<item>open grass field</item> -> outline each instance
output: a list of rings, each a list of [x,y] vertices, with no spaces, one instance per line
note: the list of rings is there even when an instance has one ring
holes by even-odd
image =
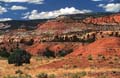
[[[58,61],[62,59],[63,59],[65,58],[60,58],[52,59],[54,58],[47,59],[49,58],[32,57],[31,62],[31,63],[27,65],[28,64],[25,64],[22,66],[17,67],[13,65],[9,65],[7,62],[7,60],[3,59],[0,60],[0,78],[120,78],[120,68],[108,68],[104,67],[98,68],[93,68],[89,67],[83,68],[77,67],[79,68],[56,68],[58,69],[52,68],[51,69],[49,68],[50,69],[44,68],[39,68],[40,66],[48,64],[53,62],[54,61]]]

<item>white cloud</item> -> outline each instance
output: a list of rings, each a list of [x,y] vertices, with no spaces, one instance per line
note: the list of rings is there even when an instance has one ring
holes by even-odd
[[[37,10],[33,10],[33,11],[29,13],[29,12],[25,14],[26,15],[22,18],[26,19],[24,18],[31,19],[45,19],[54,18],[60,15],[74,14],[81,13],[88,13],[93,11],[89,10],[80,10],[76,9],[73,7],[70,8],[66,7],[67,8],[62,8],[58,10],[51,11],[47,12],[40,12],[40,14]]]
[[[12,2],[18,2],[23,3],[24,2],[37,4],[42,4],[44,0],[0,0],[0,1],[5,2],[11,3]]]
[[[106,5],[103,4],[99,4],[98,7],[102,7]]]
[[[100,4],[97,6],[104,8],[106,10],[104,11],[111,12],[120,12],[120,3],[110,3],[106,5],[102,4]]]
[[[28,9],[26,7],[22,6],[17,6],[15,5],[13,6],[9,9],[14,10],[23,10]]]
[[[13,20],[11,18],[0,18],[0,21],[6,21]]]
[[[7,9],[1,6],[0,7],[0,14],[4,14],[2,13],[7,12]]]

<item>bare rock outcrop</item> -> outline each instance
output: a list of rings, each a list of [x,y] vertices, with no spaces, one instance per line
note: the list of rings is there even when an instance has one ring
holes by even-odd
[[[116,25],[120,24],[120,13],[116,14],[115,14],[107,16],[99,17],[97,18],[89,17],[82,21],[88,24],[92,23],[92,24],[105,25]]]

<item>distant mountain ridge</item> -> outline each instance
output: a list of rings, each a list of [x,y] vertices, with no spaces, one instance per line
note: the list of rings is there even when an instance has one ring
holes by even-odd
[[[120,13],[90,13],[86,14],[78,14],[66,15],[62,15],[55,18],[56,19],[46,21],[45,23],[41,25],[41,23],[39,24],[38,25],[37,31],[41,31],[43,32],[47,30],[48,30],[55,33],[60,33],[66,31],[64,32],[75,31],[79,31],[88,29],[92,29],[93,30],[97,28],[97,30],[101,29],[97,27],[104,26],[106,26],[102,28],[105,29],[103,28],[108,28],[109,31],[109,28],[110,28],[110,30],[113,29],[115,29],[117,25],[118,28],[120,24]],[[115,28],[113,28],[114,25]],[[112,28],[111,28],[110,27],[112,26]]]
[[[48,20],[46,19],[39,19],[37,20],[15,20],[5,21],[1,21],[0,23],[7,24],[11,26],[10,29],[15,29],[22,28],[31,29],[35,29],[38,23],[44,23],[44,22]]]
[[[39,26],[41,28],[43,28],[49,29],[50,26],[52,27],[51,28],[56,29],[59,29],[59,27],[63,29],[64,29],[64,25],[65,26],[72,25],[73,25],[77,26],[75,25],[79,26],[79,24],[81,25],[80,23],[83,22],[81,23],[89,23],[89,21],[87,20],[83,20],[85,19],[94,18],[95,21],[95,18],[104,17],[106,17],[112,15],[120,14],[119,12],[117,13],[105,13],[100,12],[96,13],[92,13],[78,14],[63,15],[61,15],[55,18],[51,19],[43,19],[29,20],[16,20],[4,21],[0,21],[1,24],[10,25],[10,26],[9,28],[5,28],[10,30],[22,28],[25,29],[23,28],[30,30],[36,29],[38,27],[39,30]],[[46,23],[48,23],[49,27],[47,28],[43,26],[46,25]],[[94,24],[94,21],[91,19],[92,22],[90,22]],[[70,23],[74,22],[76,23],[72,24]],[[69,28],[70,26],[69,27],[65,27],[66,28],[70,29]],[[60,24],[59,24],[60,21],[62,23]],[[76,20],[78,22],[75,22]],[[60,25],[62,24],[63,22],[63,25]],[[4,28],[3,28],[4,30],[6,29]],[[58,25],[56,25],[57,23]],[[56,27],[58,26],[58,28]],[[66,22],[68,23],[65,23]],[[84,26],[83,24],[82,25]],[[54,25],[52,26],[51,25]],[[57,28],[54,28],[55,27]]]

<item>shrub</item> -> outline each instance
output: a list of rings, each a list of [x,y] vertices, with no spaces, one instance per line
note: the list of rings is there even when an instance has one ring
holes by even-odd
[[[78,73],[80,72],[76,73],[72,73],[70,76],[70,78],[80,78],[86,76],[87,73],[84,71],[82,72]]]
[[[48,78],[48,75],[45,73],[41,73],[35,76],[38,78]]]
[[[50,73],[49,78],[56,78],[56,75],[55,74],[51,74]]]
[[[6,76],[2,77],[4,78],[17,78],[17,76],[13,76],[8,75]]]
[[[20,70],[18,70],[14,72],[17,74],[22,74],[24,73]]]
[[[118,55],[115,55],[114,57],[114,61],[118,62],[120,58]]]
[[[71,78],[81,78],[76,74],[71,74]]]
[[[27,74],[20,74],[16,76],[12,75],[8,75],[3,77],[4,78],[32,78],[32,76]]]
[[[28,74],[20,74],[16,77],[19,78],[32,78],[32,76]]]
[[[80,78],[81,76],[80,77],[79,73],[73,73],[72,75],[71,73],[71,78]]]
[[[103,74],[99,75],[99,77],[97,78],[108,78],[106,74]]]
[[[88,74],[84,71],[82,72],[80,72],[80,76],[82,77],[87,75]]]
[[[77,65],[73,65],[73,68],[77,68]]]
[[[88,58],[88,60],[93,60],[93,59],[92,55],[89,55]]]
[[[100,54],[98,56],[99,59],[104,60],[105,60],[105,56]]]

